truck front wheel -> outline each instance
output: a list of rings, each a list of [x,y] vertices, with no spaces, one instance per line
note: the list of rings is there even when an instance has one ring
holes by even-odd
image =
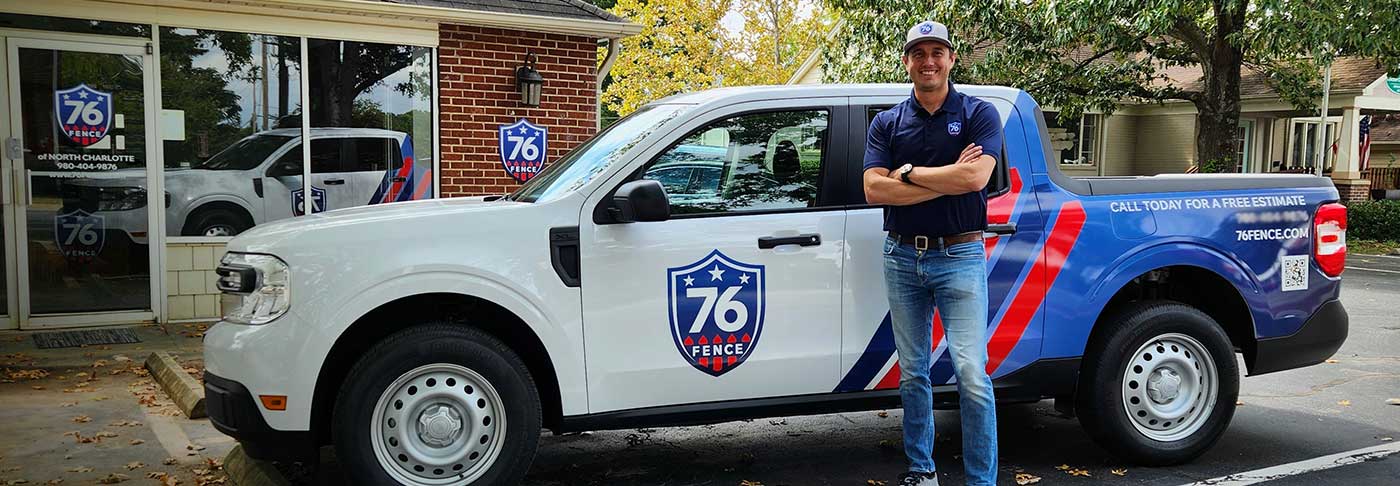
[[[541,405],[534,383],[523,361],[501,341],[481,331],[461,325],[436,323],[417,326],[396,333],[373,347],[353,367],[336,400],[333,419],[333,440],[347,479],[360,484],[394,484],[439,486],[517,484],[523,479],[533,459],[541,426]]]
[[[1192,307],[1177,302],[1157,301],[1133,304],[1101,324],[1109,327],[1091,341],[1082,364],[1076,406],[1081,424],[1098,443],[1114,453],[1139,464],[1155,466],[1179,464],[1199,456],[1216,442],[1229,424],[1235,410],[1239,382],[1238,369],[1231,344],[1226,333],[1211,317]]]

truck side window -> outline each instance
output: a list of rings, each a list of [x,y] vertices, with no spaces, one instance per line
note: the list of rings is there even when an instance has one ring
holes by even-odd
[[[351,165],[350,171],[361,172],[380,172],[397,168],[403,164],[399,155],[399,145],[395,139],[375,137],[376,138],[359,138],[351,139],[348,149],[354,152],[346,155]]]
[[[641,177],[660,181],[667,189],[673,214],[705,214],[815,207],[824,156],[829,115],[825,109],[744,114],[716,122],[693,133],[653,160],[644,170]],[[671,169],[685,168],[695,176],[683,190],[671,178]]]
[[[345,172],[342,156],[343,139],[313,139],[311,146],[311,173],[317,174]],[[302,146],[298,143],[281,156],[277,162],[269,169],[268,176],[272,177],[301,175]],[[290,171],[294,167],[298,168],[294,171]]]

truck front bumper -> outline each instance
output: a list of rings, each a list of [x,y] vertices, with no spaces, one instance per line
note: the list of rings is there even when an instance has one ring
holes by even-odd
[[[314,438],[311,431],[289,431],[277,430],[268,425],[258,408],[258,402],[245,386],[237,382],[206,372],[204,376],[207,413],[211,422],[217,430],[238,440],[250,457],[267,460],[289,460],[313,458],[316,448]]]
[[[1339,300],[1332,300],[1323,304],[1303,325],[1298,331],[1289,336],[1273,338],[1258,339],[1253,359],[1248,360],[1249,375],[1251,376],[1308,366],[1322,362],[1331,357],[1342,346],[1348,334],[1349,322],[1348,314]]]

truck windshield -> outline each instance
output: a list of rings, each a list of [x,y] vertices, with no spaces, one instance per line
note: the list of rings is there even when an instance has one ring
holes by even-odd
[[[507,199],[528,202],[543,202],[566,195],[583,186],[620,159],[622,155],[657,128],[676,116],[689,109],[690,105],[652,105],[640,109],[615,123],[570,152],[561,159],[551,165],[511,195]]]
[[[196,164],[193,168],[211,170],[250,170],[260,165],[272,153],[289,141],[293,137],[276,135],[255,135],[241,139],[204,162]]]

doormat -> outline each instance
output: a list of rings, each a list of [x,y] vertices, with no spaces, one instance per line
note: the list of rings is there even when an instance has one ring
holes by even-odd
[[[41,349],[48,349],[72,347],[78,347],[87,345],[129,344],[142,342],[132,329],[125,328],[123,329],[84,330],[36,333],[32,335],[36,346]]]

